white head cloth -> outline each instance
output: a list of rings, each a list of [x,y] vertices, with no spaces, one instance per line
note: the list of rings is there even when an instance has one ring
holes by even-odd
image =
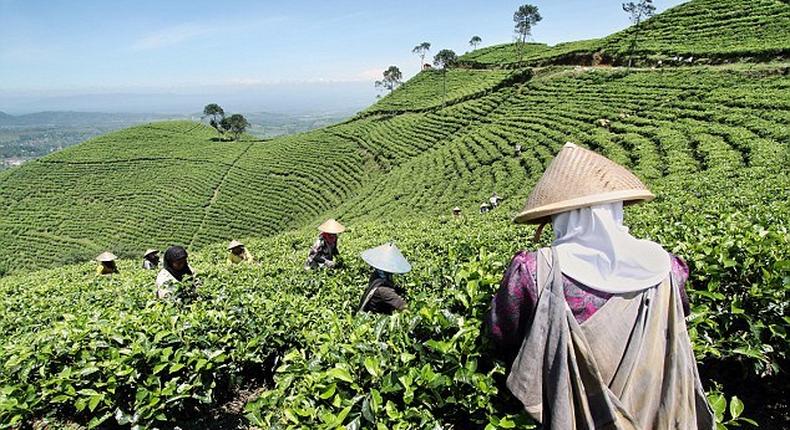
[[[623,202],[610,203],[575,209],[552,216],[552,224],[556,239],[551,246],[556,248],[562,273],[595,290],[616,294],[640,291],[658,284],[670,273],[670,255],[656,242],[634,238],[623,224]]]

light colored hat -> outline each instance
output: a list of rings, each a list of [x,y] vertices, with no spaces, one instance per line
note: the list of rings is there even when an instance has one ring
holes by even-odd
[[[146,257],[152,254],[158,254],[159,252],[159,250],[155,249],[149,249],[147,250],[146,250],[143,256]]]
[[[655,197],[639,179],[624,167],[599,154],[571,143],[566,143],[551,163],[532,191],[523,210],[513,221],[517,223],[545,224],[551,221],[551,215],[583,207],[618,201],[622,201],[626,204],[652,200]]]
[[[118,257],[110,252],[104,252],[102,253],[96,257],[96,261],[101,262],[110,262],[116,260],[117,260]]]
[[[457,206],[453,208],[452,211],[455,212],[460,212],[461,210],[461,208]]]
[[[334,219],[329,219],[318,227],[318,230],[325,233],[336,234],[343,233],[346,229],[345,227]]]
[[[372,267],[390,273],[408,273],[411,269],[411,265],[405,258],[399,249],[391,242],[366,250],[361,253],[361,258]]]
[[[234,240],[230,242],[227,248],[229,250],[231,250],[238,247],[243,247],[244,245],[244,244],[237,240]]]
[[[481,203],[480,208],[490,207],[489,203],[485,202],[483,203]]]

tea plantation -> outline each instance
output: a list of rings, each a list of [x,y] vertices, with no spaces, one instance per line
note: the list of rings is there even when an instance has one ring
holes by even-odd
[[[790,26],[790,8],[785,0],[758,0],[754,1],[736,0],[694,0],[672,8],[644,22],[638,32],[638,43],[634,52],[636,64],[665,65],[714,64],[742,61],[752,62],[785,59],[790,55],[787,40],[787,30]],[[536,43],[521,47],[511,44],[499,45],[480,49],[461,57],[462,62],[477,67],[529,65],[600,63],[620,65],[627,63],[630,52],[632,37],[637,30],[633,27],[600,39],[563,43],[553,46]]]
[[[556,46],[526,45],[520,65],[513,45],[479,49],[463,57],[467,68],[423,72],[355,117],[321,130],[268,140],[217,141],[212,128],[192,122],[153,123],[112,133],[0,173],[0,369],[0,428],[93,428],[496,429],[533,427],[504,387],[505,363],[493,354],[483,333],[483,315],[514,252],[539,245],[529,242],[535,229],[510,222],[555,152],[568,140],[589,147],[631,168],[658,196],[652,203],[626,208],[626,221],[635,235],[656,240],[689,263],[692,313],[687,321],[705,386],[721,428],[748,427],[753,420],[768,429],[790,428],[790,407],[787,402],[790,265],[790,145],[790,5],[779,0],[693,0],[644,22],[636,64],[662,67],[587,67],[595,53],[607,64],[623,64],[630,29],[599,40],[575,42]],[[369,276],[360,251],[393,239],[415,268],[397,279],[407,290],[408,310],[390,317],[354,313]],[[154,300],[154,273],[139,268],[142,249],[186,244],[201,283],[194,301],[173,303]],[[319,222],[331,215],[351,228],[340,240],[343,269],[305,273],[302,267]],[[232,238],[243,239],[258,263],[227,267],[224,243]],[[106,248],[122,256],[119,275],[97,278],[91,258]],[[504,198],[503,206],[484,216],[476,208],[495,191]],[[448,215],[454,205],[463,208],[460,220]]]

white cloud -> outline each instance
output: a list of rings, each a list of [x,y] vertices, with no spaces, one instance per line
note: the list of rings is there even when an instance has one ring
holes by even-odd
[[[206,25],[187,23],[167,28],[139,39],[132,44],[132,49],[138,51],[163,48],[176,45],[195,38],[209,34],[217,30],[216,29]]]
[[[244,32],[272,23],[284,21],[286,18],[282,16],[273,16],[269,17],[247,18],[208,23],[193,22],[183,23],[162,29],[144,36],[131,43],[131,49],[135,51],[142,51],[156,49],[178,45],[193,39],[213,35],[226,35],[234,33]]]
[[[376,80],[381,79],[384,69],[380,68],[370,68],[372,69],[367,69],[360,72],[356,74],[355,78],[358,80],[367,81],[372,81]]]

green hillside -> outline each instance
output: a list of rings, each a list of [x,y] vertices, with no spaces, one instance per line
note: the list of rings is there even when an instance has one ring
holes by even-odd
[[[763,61],[787,59],[790,54],[787,33],[790,26],[790,4],[784,0],[694,0],[675,7],[644,22],[638,33],[638,43],[634,52],[637,63],[654,64],[661,60],[663,64],[713,64],[740,61]],[[521,51],[522,65],[571,64],[588,64],[596,62],[619,65],[627,62],[633,35],[637,30],[632,27],[602,39],[565,43],[550,47],[543,44],[528,44]],[[515,44],[504,44],[480,49],[460,57],[462,62],[478,67],[503,66],[515,66],[519,61],[519,53]]]
[[[658,196],[652,203],[626,208],[626,221],[636,235],[656,240],[689,263],[692,313],[687,322],[704,383],[721,428],[749,427],[743,416],[756,420],[763,429],[790,428],[790,409],[782,381],[787,380],[790,279],[790,64],[783,62],[790,43],[786,1],[694,0],[645,22],[643,37],[656,43],[640,54],[641,62],[692,54],[716,65],[687,64],[657,68],[582,67],[604,42],[612,54],[629,30],[601,39],[553,46],[528,45],[529,67],[514,68],[512,45],[480,49],[465,58],[477,68],[423,72],[348,121],[310,132],[263,141],[247,136],[239,142],[220,142],[212,128],[189,122],[154,123],[113,133],[0,173],[0,269],[7,274],[0,282],[0,428],[174,428],[477,429],[532,428],[502,383],[507,364],[492,355],[482,331],[482,318],[510,257],[520,249],[531,248],[532,227],[515,226],[510,221],[556,151],[568,140],[589,147],[631,168]],[[369,276],[359,251],[394,239],[415,268],[398,279],[407,290],[410,309],[391,318],[353,313]],[[153,273],[137,268],[142,249],[184,243],[203,282],[198,300],[187,305],[154,300]],[[332,272],[305,272],[302,267],[319,221],[333,215],[351,228],[339,242],[346,268]],[[224,243],[232,238],[243,239],[260,264],[227,267]],[[96,278],[91,258],[106,248],[124,256],[118,276]],[[505,198],[503,206],[484,216],[476,208],[495,191]],[[456,204],[464,210],[460,220],[447,216]]]

